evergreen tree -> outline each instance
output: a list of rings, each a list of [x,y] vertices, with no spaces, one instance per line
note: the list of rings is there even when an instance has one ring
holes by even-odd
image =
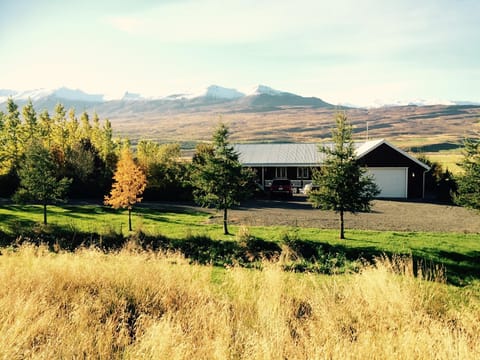
[[[191,181],[194,188],[194,196],[196,201],[203,206],[213,206],[219,210],[223,210],[223,227],[225,235],[229,234],[228,229],[228,209],[237,204],[249,194],[250,184],[253,180],[253,174],[249,169],[243,168],[238,159],[239,155],[234,150],[228,140],[229,133],[228,129],[224,124],[220,124],[213,135],[213,152],[206,151],[192,163]]]
[[[19,202],[28,201],[39,201],[43,206],[44,224],[47,224],[47,205],[64,200],[64,196],[72,180],[65,178],[58,179],[56,173],[56,165],[51,153],[38,142],[32,142],[28,147],[25,154],[25,158],[18,171],[20,179],[20,186],[13,198]]]
[[[95,170],[95,153],[93,150],[89,139],[82,139],[72,146],[68,151],[66,159],[67,167],[71,173],[74,180],[80,180],[81,183],[85,184],[92,175]]]
[[[195,152],[192,161],[193,164],[205,164],[207,158],[214,155],[214,148],[212,144],[210,143],[200,143],[196,145]]]
[[[102,149],[102,145],[103,141],[102,131],[100,125],[100,120],[98,114],[94,112],[92,121],[93,125],[92,125],[90,138],[93,144],[98,150]]]
[[[16,173],[22,153],[20,134],[21,132],[21,126],[20,115],[18,108],[13,99],[9,98],[7,100],[7,111],[3,117],[3,128],[1,133],[0,164],[0,173],[6,174],[9,173]]]
[[[3,148],[4,150],[6,146],[6,135],[4,130],[5,128],[5,115],[1,110],[0,112],[0,175],[6,172],[7,168],[6,163],[6,159]]]
[[[371,177],[365,176],[366,169],[362,168],[357,162],[352,136],[352,128],[345,114],[340,113],[336,115],[336,128],[332,131],[333,147],[320,147],[320,151],[325,154],[325,159],[319,171],[314,171],[313,178],[314,183],[318,185],[320,189],[310,192],[309,199],[315,207],[327,210],[333,210],[340,214],[340,238],[344,240],[344,213],[347,212],[355,213],[361,211],[371,211],[371,202],[375,196],[379,194],[379,190]]]
[[[71,147],[75,145],[79,142],[80,138],[80,133],[79,129],[80,125],[75,113],[75,109],[71,108],[68,112],[68,118],[66,123],[66,127],[68,139],[67,141],[68,147]]]
[[[69,137],[66,120],[66,110],[62,104],[58,103],[55,107],[53,117],[53,121],[54,125],[53,130],[53,139],[58,148],[62,152],[61,156],[64,160],[68,144],[68,139]]]
[[[93,119],[93,128],[90,124],[89,116],[85,111],[78,121],[73,108],[66,112],[65,107],[60,103],[55,106],[55,110],[52,117],[46,109],[37,115],[31,100],[21,109],[22,120],[18,107],[10,97],[6,105],[6,112],[0,112],[0,192],[1,196],[11,196],[19,186],[19,178],[17,172],[24,159],[24,153],[29,144],[34,141],[39,143],[49,150],[57,169],[56,173],[58,177],[73,178],[73,183],[70,187],[71,195],[80,195],[97,196],[105,193],[106,189],[111,187],[112,178],[118,158],[117,153],[120,144],[113,138],[113,130],[111,124],[107,119],[100,128],[100,120],[95,112]]]
[[[457,189],[456,179],[452,173],[447,169],[444,170],[441,164],[436,161],[432,161],[425,156],[419,155],[418,160],[427,165],[430,169],[425,175],[425,192],[427,197],[431,197],[439,201],[452,203],[453,199],[452,196],[456,193]]]
[[[113,178],[114,182],[109,196],[105,196],[105,205],[111,205],[114,209],[123,208],[127,208],[128,210],[129,231],[132,231],[131,214],[133,205],[142,200],[141,196],[146,186],[146,177],[142,170],[135,162],[129,147],[125,147],[121,152],[115,173]]]
[[[462,162],[459,164],[463,170],[463,175],[457,180],[458,188],[458,192],[455,201],[459,205],[478,210],[480,210],[480,139],[467,139],[464,141],[463,158]]]
[[[22,110],[22,113],[24,121],[25,132],[24,136],[25,138],[25,142],[28,142],[36,138],[38,131],[37,116],[31,100],[30,98]]]
[[[113,139],[113,131],[111,123],[108,119],[105,119],[103,126],[100,132],[100,139],[101,141],[100,148],[98,149],[104,161],[107,161],[111,155],[115,153],[117,145]]]
[[[91,135],[92,128],[89,119],[89,117],[88,113],[84,111],[81,115],[80,120],[80,138],[89,139],[90,139]]]
[[[42,139],[47,148],[51,148],[52,144],[52,140],[53,126],[54,126],[53,121],[50,116],[47,110],[45,109],[40,113],[39,118],[38,124],[39,126],[39,132]]]

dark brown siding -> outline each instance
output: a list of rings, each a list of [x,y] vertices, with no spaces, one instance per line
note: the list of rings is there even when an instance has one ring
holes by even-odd
[[[295,167],[288,167],[287,170],[287,175],[288,179],[292,180],[296,180],[297,178],[297,168]]]
[[[274,167],[268,168],[266,166],[265,171],[265,179],[274,179],[275,177],[275,169]]]
[[[425,170],[424,168],[386,144],[383,144],[358,160],[360,164],[369,167],[408,167],[408,198],[419,198],[423,197],[423,174]]]

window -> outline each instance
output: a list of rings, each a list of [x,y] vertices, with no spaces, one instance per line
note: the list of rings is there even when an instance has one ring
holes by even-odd
[[[279,168],[275,168],[275,177],[278,178],[287,178],[287,168],[285,167],[277,167]]]
[[[305,167],[300,167],[302,168],[297,168],[297,178],[300,179],[308,179],[310,178],[309,173],[309,168]]]

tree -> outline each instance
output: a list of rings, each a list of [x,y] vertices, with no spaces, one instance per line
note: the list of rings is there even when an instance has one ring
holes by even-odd
[[[459,205],[478,210],[480,210],[480,139],[467,139],[464,141],[463,158],[462,162],[459,164],[464,171],[462,176],[460,176],[457,182],[458,186],[458,192],[455,201]]]
[[[137,145],[137,159],[139,164],[146,173],[148,181],[148,185],[144,196],[157,200],[159,199],[166,200],[185,199],[192,193],[188,191],[189,183],[187,179],[187,164],[181,158],[182,155],[180,145],[176,143],[159,144],[149,140],[141,140]]]
[[[75,113],[75,109],[74,108],[70,108],[68,112],[68,118],[66,124],[67,135],[68,137],[67,139],[68,147],[71,147],[75,145],[80,139],[79,129],[80,125]]]
[[[104,160],[105,160],[106,162],[110,155],[114,153],[116,149],[116,144],[113,139],[113,129],[111,123],[108,119],[105,119],[101,133],[101,141],[102,139],[101,145],[98,149]]]
[[[24,120],[25,134],[25,140],[28,142],[35,138],[38,132],[37,120],[37,116],[32,102],[29,97],[27,104],[23,107],[22,112]]]
[[[213,206],[219,210],[223,210],[223,226],[224,234],[228,236],[228,209],[237,204],[249,194],[250,187],[249,185],[253,178],[253,174],[249,169],[243,168],[238,159],[239,155],[234,150],[228,141],[229,132],[227,127],[221,123],[216,130],[213,136],[213,151],[206,151],[200,156],[192,162],[192,166],[191,181],[194,188],[193,194],[196,202],[204,206]]]
[[[457,190],[456,178],[447,168],[444,170],[441,164],[436,161],[432,161],[425,156],[421,155],[417,159],[426,165],[431,169],[425,173],[425,190],[426,196],[432,197],[434,199],[439,201],[453,203],[453,196]]]
[[[25,158],[18,171],[20,179],[20,186],[14,196],[14,199],[21,202],[26,201],[39,201],[43,206],[43,223],[47,225],[47,205],[54,203],[59,202],[64,200],[64,196],[71,182],[69,178],[58,178],[56,172],[56,164],[50,152],[38,142],[32,142],[27,148],[25,154]]]
[[[319,186],[318,190],[315,190],[310,193],[309,198],[314,207],[326,210],[333,210],[340,214],[340,239],[344,239],[344,213],[347,212],[355,213],[361,211],[371,211],[371,202],[375,196],[379,194],[378,186],[374,183],[372,177],[366,176],[366,169],[361,167],[357,162],[352,136],[352,128],[345,114],[339,112],[336,116],[336,127],[332,132],[332,138],[333,142],[332,147],[323,146],[318,149],[325,154],[325,160],[320,169],[313,174],[313,182]]]
[[[0,135],[0,172],[7,175],[9,172],[16,173],[19,165],[20,159],[22,154],[20,134],[21,130],[21,125],[20,114],[18,110],[18,107],[15,103],[12,98],[8,98],[6,106],[7,110],[3,117],[2,131]]]
[[[54,113],[52,119],[54,124],[53,131],[53,138],[54,142],[59,148],[63,154],[63,158],[66,152],[68,141],[69,133],[68,135],[67,123],[65,115],[66,115],[66,111],[64,107],[60,102],[54,107]]]
[[[91,135],[91,132],[92,128],[89,120],[89,116],[87,112],[85,111],[81,114],[80,121],[80,138],[87,138],[89,139]]]
[[[145,174],[135,162],[129,147],[125,147],[121,152],[115,173],[113,178],[114,182],[109,196],[105,196],[105,205],[111,205],[114,209],[123,208],[128,208],[129,226],[129,231],[132,231],[131,216],[133,205],[142,200],[142,197],[140,197],[145,189],[147,183]]]
[[[39,117],[39,121],[38,123],[40,135],[47,147],[50,148],[52,144],[52,139],[53,125],[54,127],[53,121],[50,116],[47,110],[45,109],[40,113]]]

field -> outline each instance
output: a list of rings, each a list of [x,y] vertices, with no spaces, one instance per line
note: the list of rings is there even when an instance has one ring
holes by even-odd
[[[200,358],[223,359],[301,359],[324,358],[359,359],[371,358],[394,359],[402,358],[417,359],[476,359],[480,354],[478,338],[480,319],[480,288],[476,284],[460,289],[442,283],[442,273],[437,273],[437,283],[412,276],[412,263],[410,259],[380,260],[374,265],[365,267],[356,274],[332,277],[284,272],[274,263],[265,263],[262,270],[253,271],[234,267],[223,270],[209,266],[192,265],[178,256],[138,251],[134,246],[108,255],[96,250],[81,249],[75,253],[52,253],[42,247],[23,246],[14,251],[4,249],[0,263],[0,351],[3,358],[80,358],[173,359]]]
[[[137,358],[288,359],[332,358],[351,359],[379,358],[384,359],[412,358],[477,359],[480,355],[478,336],[480,329],[480,239],[477,227],[455,228],[455,221],[445,222],[452,216],[467,226],[478,224],[479,215],[457,207],[402,202],[376,201],[373,213],[347,217],[347,241],[338,240],[334,214],[307,208],[303,198],[296,197],[296,201],[255,201],[231,212],[231,235],[224,235],[215,210],[176,204],[144,204],[134,212],[134,233],[126,231],[127,214],[97,205],[49,206],[49,226],[41,226],[42,207],[3,204],[0,208],[0,310],[0,358]],[[409,213],[424,214],[433,211],[429,230],[435,229],[435,223],[447,226],[448,232],[423,231],[414,221],[410,229],[380,230],[381,226],[389,227],[396,216]],[[360,227],[354,222],[367,215],[376,217]],[[407,225],[411,217],[396,222]]]
[[[220,120],[228,124],[232,134],[231,140],[235,142],[315,142],[324,141],[330,138],[336,110],[287,107],[273,111],[255,112],[237,112],[233,109],[222,107],[203,111],[199,109],[177,113],[145,113],[140,116],[122,114],[109,114],[108,118],[112,120],[116,134],[129,137],[133,142],[143,138],[164,142],[175,141],[192,143],[210,140],[214,128]],[[458,148],[465,137],[472,135],[472,130],[477,127],[480,116],[480,107],[470,106],[439,106],[408,106],[371,109],[352,109],[344,110],[354,127],[354,139],[359,140],[384,138],[405,150],[417,152],[436,152],[442,150],[454,150]]]
[[[459,165],[463,158],[463,155],[458,151],[441,151],[437,152],[428,152],[423,154],[431,161],[439,163],[445,171],[446,168],[455,175],[461,173],[461,169]]]

